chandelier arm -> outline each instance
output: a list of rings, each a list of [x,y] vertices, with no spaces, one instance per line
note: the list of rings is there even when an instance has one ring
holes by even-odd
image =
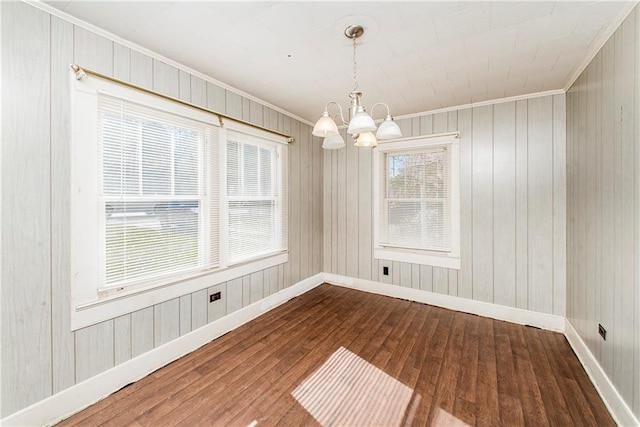
[[[334,101],[331,101],[327,103],[324,110],[328,112],[328,108],[330,104],[334,104],[338,107],[340,114],[339,116],[341,120],[344,125],[348,125],[350,123],[349,122],[345,120],[343,114],[343,110],[341,106],[338,102]]]
[[[386,107],[387,111],[387,116],[390,116],[390,111],[389,107],[386,103],[382,102],[378,102],[371,107],[370,114],[373,119],[373,113],[376,106],[382,105]]]

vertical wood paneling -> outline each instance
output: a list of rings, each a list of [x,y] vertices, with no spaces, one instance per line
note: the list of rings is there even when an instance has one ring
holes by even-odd
[[[566,166],[567,162],[566,155],[566,97],[562,95],[554,95],[553,100],[553,214],[553,314],[565,317],[566,311]],[[596,150],[598,155],[602,150]]]
[[[332,163],[331,161],[333,150],[323,150],[322,156],[323,158],[323,179],[322,183],[323,195],[322,219],[323,223],[323,264],[322,271],[327,272],[333,272],[332,267],[332,229],[333,225],[332,220],[332,200],[333,202],[331,181],[332,175]]]
[[[347,141],[346,148],[340,151],[346,151],[346,169],[345,174],[346,180],[345,184],[346,188],[345,218],[346,222],[346,246],[345,248],[346,262],[345,275],[352,277],[358,277],[359,263],[359,240],[358,236],[359,228],[359,189],[358,185],[359,181],[359,169],[358,165],[359,157],[358,151],[364,150],[355,146]]]
[[[301,125],[300,140],[299,144],[300,148],[300,186],[299,190],[300,198],[300,230],[299,234],[300,240],[300,275],[297,280],[310,276],[311,266],[311,257],[312,236],[311,221],[313,213],[310,208],[313,193],[311,177],[311,163],[310,130],[307,125]]]
[[[449,293],[449,274],[447,269],[440,267],[433,267],[433,291],[438,293],[447,294]],[[438,134],[447,132],[449,129],[449,123],[448,121],[449,117],[448,113],[445,112],[441,113],[433,114],[433,133]]]
[[[76,362],[76,381],[80,382],[112,367],[115,365],[114,354],[114,321],[110,320],[78,330],[75,334],[76,338],[75,356]]]
[[[254,303],[254,302],[258,301],[264,297],[263,290],[263,275],[264,275],[263,271],[259,271],[250,275],[250,303]]]
[[[161,303],[154,306],[154,347],[157,347],[170,341],[176,338],[180,335],[180,314],[179,312],[180,302],[178,298]]]
[[[634,377],[634,400],[632,406],[635,416],[640,419],[640,310],[640,259],[640,227],[636,223],[635,244],[636,251],[635,276],[634,288],[635,290],[635,323],[633,328],[635,332],[634,347],[634,355],[633,359],[635,364]],[[635,218],[640,218],[640,148],[637,143],[635,146],[635,183],[636,189]],[[637,142],[640,137],[640,70],[636,69],[635,92],[635,136]],[[635,52],[636,64],[640,61],[640,7],[635,7],[635,14],[636,48]]]
[[[80,27],[75,26],[74,29],[74,60],[79,65],[107,75],[113,75],[113,42],[105,38]]]
[[[448,279],[449,285],[448,294],[454,296],[458,296],[458,269],[448,269],[448,273],[449,277]],[[458,130],[458,111],[449,111],[448,114],[448,131],[454,131]]]
[[[131,51],[130,56],[130,62],[131,66],[130,73],[131,83],[147,89],[153,89],[153,60],[147,56],[135,51]]]
[[[529,273],[529,296],[528,305],[530,310],[551,313],[553,305],[552,299],[553,295],[552,285],[553,281],[553,222],[553,190],[552,173],[553,163],[552,101],[552,97],[542,97],[529,100],[528,110],[529,114],[529,121],[538,125],[529,127],[528,162],[529,160],[528,189],[529,199],[537,202],[530,203],[528,213],[529,229],[536,231],[528,235]]]
[[[309,190],[301,187],[301,161],[302,149],[301,126],[299,122],[291,120],[291,133],[295,139],[294,143],[290,144],[289,153],[290,163],[290,190],[289,203],[290,207],[289,212],[289,242],[290,246],[289,257],[289,267],[290,271],[289,282],[285,284],[287,287],[299,281],[301,277],[301,260],[302,256],[301,251],[301,206],[302,196],[301,191],[305,191]]]
[[[70,319],[71,307],[71,278],[69,252],[70,246],[71,173],[70,118],[70,105],[67,98],[70,91],[69,64],[73,62],[73,25],[56,17],[51,17],[51,117],[56,118],[50,121],[51,129],[51,146],[57,148],[51,150],[51,259],[52,357],[52,369],[53,393],[57,393],[75,384],[75,368],[74,335],[71,331]],[[126,68],[127,77],[129,65],[127,61]]]
[[[615,230],[614,201],[614,160],[611,139],[606,138],[600,142],[602,147],[601,154],[601,216],[602,251],[600,287],[614,283],[614,251],[613,253]],[[602,135],[612,135],[615,115],[614,102],[614,47],[613,40],[609,40],[602,49],[602,70],[601,101],[602,105],[601,128]],[[608,287],[601,290],[600,307],[601,324],[606,328],[614,324],[614,295]],[[613,349],[612,340],[601,342],[600,363],[607,374],[611,377],[613,372]],[[567,317],[571,317],[575,314],[572,308],[573,294],[569,295],[574,286],[575,282],[572,277],[567,279]],[[567,261],[568,272],[572,271],[572,267],[578,262],[572,257],[575,243],[569,238],[567,256],[572,258]],[[573,194],[575,186],[574,182],[568,183],[567,196],[567,204],[573,206],[574,202]],[[573,116],[568,116],[568,135],[567,142],[571,141],[571,128]],[[572,223],[567,223],[568,234],[572,235],[574,228]],[[576,156],[572,145],[568,150],[568,155]],[[567,99],[568,108],[573,107],[573,103],[569,104]]]
[[[213,111],[218,112],[224,114],[226,111],[226,93],[225,89],[219,86],[209,82],[206,83],[207,99],[207,108]]]
[[[149,307],[144,309],[131,313],[131,337],[132,357],[134,357],[144,353],[154,348],[154,307]]]
[[[493,251],[487,249],[493,247],[493,196],[492,192],[493,180],[493,105],[473,108],[472,138],[473,137],[472,147],[473,153],[472,170],[473,187],[472,191],[473,213],[472,218],[473,240],[473,299],[488,302],[493,302]]]
[[[596,112],[596,62],[592,61],[586,69],[586,95],[585,99],[587,116],[586,121],[586,169],[591,172],[585,176],[586,196],[585,202],[586,206],[585,214],[586,238],[586,269],[585,284],[587,289],[593,289],[594,292],[585,292],[585,323],[586,342],[588,346],[598,352],[600,344],[597,330],[589,319],[595,319],[597,315],[595,310],[596,306],[596,244],[596,222],[597,215],[596,210],[600,204],[596,199],[597,165],[595,123],[597,119]]]
[[[265,271],[265,277],[269,275],[270,284],[270,288],[269,295],[275,294],[279,290],[278,285],[278,266],[274,266]],[[227,312],[228,315],[231,312]]]
[[[153,66],[154,73],[153,78],[153,90],[155,91],[175,98],[179,98],[180,92],[180,82],[178,69],[160,61],[153,59]]]
[[[516,308],[528,309],[528,236],[529,232],[528,223],[528,103],[526,100],[516,101],[516,156],[515,163],[516,208]]]
[[[358,220],[357,224],[358,234],[358,277],[368,280],[372,280],[372,261],[373,233],[372,214],[373,210],[372,177],[372,151],[368,149],[358,150],[358,178],[358,192],[357,196],[358,206]]]
[[[331,229],[331,266],[330,273],[338,273],[338,257],[340,242],[338,241],[339,229],[338,223],[339,211],[339,203],[341,203],[338,191],[338,175],[339,177],[338,168],[339,168],[338,155],[339,150],[331,150]]]
[[[258,125],[263,125],[263,106],[255,101],[249,99],[249,116],[248,120],[252,123]]]
[[[493,196],[494,222],[496,226],[493,231],[494,291],[494,303],[513,307],[516,303],[516,275],[515,242],[516,238],[515,161],[515,135],[516,129],[515,102],[496,104],[494,108],[493,181]]]
[[[635,91],[640,90],[636,85],[637,75],[640,71],[638,64],[640,58],[636,57],[636,16],[632,12],[622,24],[622,64],[621,75],[616,74],[616,86],[620,77],[620,85],[624,88],[621,107],[622,117],[621,141],[622,167],[622,187],[620,193],[622,200],[622,227],[624,231],[621,242],[622,269],[621,276],[620,308],[621,322],[620,338],[622,343],[633,343],[635,334],[633,328],[635,324],[635,319],[640,313],[634,312],[636,295],[640,290],[638,279],[635,275],[636,269],[636,263],[640,263],[640,248],[635,247],[636,235],[630,231],[639,232],[640,218],[635,216],[635,204],[640,202],[637,198],[639,190],[635,188],[636,180],[635,171],[636,151],[640,149],[640,135],[635,134],[635,121],[640,120],[640,111],[635,111]],[[634,352],[634,346],[623,344],[619,350],[619,362],[621,366],[621,380],[618,389],[626,401],[632,404],[634,388],[634,370],[640,369],[640,359],[631,364],[625,361],[633,360]]]
[[[232,91],[226,90],[225,93],[225,102],[226,114],[232,117],[238,118],[242,118],[242,97]]]
[[[190,294],[180,297],[180,302],[179,311],[180,309],[179,318],[179,329],[180,335],[184,335],[192,330],[192,298],[191,294]]]
[[[433,291],[433,267],[425,265],[420,265],[420,289],[427,291]]]
[[[48,15],[23,3],[3,2],[1,6],[2,37],[1,46],[3,58],[12,58],[2,66],[2,112],[1,181],[2,261],[0,277],[2,277],[1,326],[2,341],[0,370],[2,381],[1,395],[2,417],[52,394],[51,258],[50,223],[50,101],[50,21]]]
[[[207,292],[207,296],[217,292],[221,292],[221,299],[208,303],[208,323],[212,322],[223,317],[227,314],[227,283],[225,282],[208,288]]]
[[[129,82],[131,77],[131,51],[130,49],[119,44],[114,44],[113,65],[114,72],[113,73],[114,77],[124,81]],[[64,46],[67,48],[72,48],[73,43],[65,40]],[[56,58],[58,56],[52,52],[52,58]],[[52,17],[52,23],[56,18]],[[60,20],[60,22],[66,22],[61,20]]]
[[[346,180],[347,177],[346,172],[347,166],[346,161],[347,153],[347,149],[337,150],[337,198],[336,202],[337,216],[337,238],[334,244],[337,244],[337,274],[346,275],[347,226],[346,217],[347,191],[349,184]],[[352,145],[350,141],[350,136],[343,131],[343,136],[348,146]]]
[[[179,99],[187,102],[191,102],[191,78],[190,74],[182,70],[179,70]]]
[[[638,42],[639,29],[637,19],[640,9],[636,7],[605,45],[570,89],[567,99],[567,173],[566,206],[568,220],[566,226],[567,260],[566,314],[619,393],[636,415],[640,416],[639,382],[640,356],[638,333],[640,290],[638,271],[640,267],[638,233],[640,228],[638,178],[640,174],[638,104],[640,97],[638,61],[640,57]],[[597,334],[598,322],[607,329],[607,340],[603,341]]]
[[[243,307],[242,294],[242,278],[237,278],[227,282],[226,292],[227,296],[226,298],[227,306],[226,310],[228,315],[229,314],[242,308]]]
[[[412,271],[411,264],[409,263],[404,262],[400,263],[400,286],[407,287],[412,287]]]
[[[292,173],[292,168],[293,162],[291,154],[292,150],[292,146],[297,143],[294,142],[289,145],[288,159],[289,165],[287,178],[288,178],[289,203],[288,207],[289,217],[289,230],[288,237],[289,261],[283,265],[283,286],[288,287],[291,283],[291,254],[295,247],[295,243],[293,234],[291,217],[292,203],[292,184],[293,180]],[[287,115],[283,119],[283,129],[285,133],[291,135],[295,138],[295,135],[293,135],[291,125],[292,121]],[[243,119],[247,121],[250,114],[249,108],[251,103],[245,102],[243,97]]]
[[[128,315],[121,316],[114,319],[114,361],[115,365],[119,364],[131,359],[132,355],[131,338],[131,315],[127,314]]]
[[[193,331],[203,326],[207,323],[207,310],[208,298],[207,291],[208,290],[204,289],[191,294],[191,327]]]
[[[247,306],[247,305],[251,304],[251,287],[251,277],[250,275],[246,275],[242,277],[242,295],[243,307]]]
[[[472,298],[473,247],[473,205],[472,201],[473,187],[473,176],[472,119],[472,109],[465,109],[458,111],[458,129],[460,133],[460,225],[461,229],[460,244],[461,268],[458,275],[458,296],[466,298]],[[424,133],[424,122],[423,125],[422,123]]]
[[[203,107],[207,108],[207,85],[205,81],[195,76],[191,76],[191,85],[190,89],[191,99],[191,103]]]
[[[324,251],[323,244],[323,193],[322,189],[323,179],[323,171],[324,159],[321,146],[321,139],[316,137],[310,136],[310,142],[312,149],[312,186],[313,190],[312,197],[312,238],[311,242],[312,248],[312,256],[311,275],[316,274],[323,271],[323,260]],[[311,134],[311,127],[308,132]]]

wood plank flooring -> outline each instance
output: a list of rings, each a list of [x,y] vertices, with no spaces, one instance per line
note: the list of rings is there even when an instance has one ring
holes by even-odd
[[[607,426],[615,424],[563,335],[426,305],[324,284],[244,325],[65,420],[59,426],[98,426],[229,425],[246,426],[255,421],[258,426],[283,425],[319,425],[312,415],[292,396],[292,392],[342,347],[414,391],[401,421],[401,425],[554,426],[584,425]],[[361,418],[368,414],[350,414],[354,425],[375,424],[375,420]],[[357,397],[342,396],[340,401],[362,397],[362,390]]]

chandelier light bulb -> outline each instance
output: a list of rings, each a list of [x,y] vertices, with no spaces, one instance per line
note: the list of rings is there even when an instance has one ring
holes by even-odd
[[[359,147],[370,147],[372,148],[378,146],[377,141],[375,135],[371,132],[365,132],[358,135],[354,144],[354,146]]]
[[[337,126],[334,120],[329,116],[328,111],[325,110],[323,114],[319,120],[315,124],[312,133],[314,136],[321,137],[326,137],[339,134]]]
[[[376,138],[380,140],[385,140],[403,137],[400,128],[390,115],[387,115],[384,121],[380,124],[376,133]]]
[[[339,149],[345,147],[345,143],[344,139],[341,134],[337,134],[339,135],[332,135],[325,138],[323,142],[322,148],[325,149]]]

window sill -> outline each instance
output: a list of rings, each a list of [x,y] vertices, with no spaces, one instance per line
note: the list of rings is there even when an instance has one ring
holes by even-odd
[[[424,253],[402,249],[378,248],[374,248],[374,258],[378,259],[426,265],[451,269],[460,269],[460,256],[441,255],[432,253]]]
[[[139,288],[106,296],[99,300],[82,304],[74,304],[71,316],[71,327],[72,331],[155,305],[170,300],[249,274],[288,262],[288,253],[282,253],[220,270],[196,274],[176,279],[173,282],[151,288]]]

